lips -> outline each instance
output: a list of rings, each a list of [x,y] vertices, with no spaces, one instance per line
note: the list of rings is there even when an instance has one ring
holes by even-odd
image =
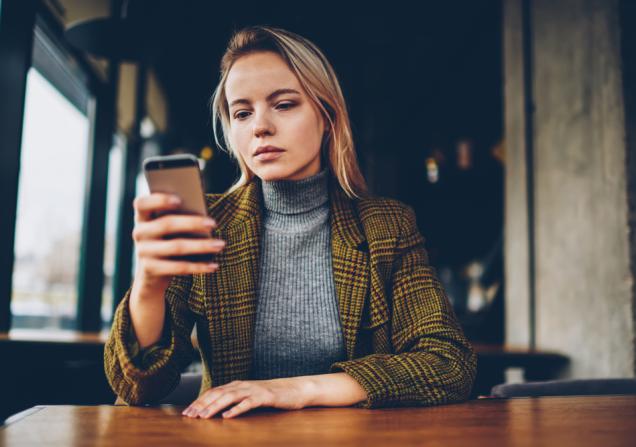
[[[268,146],[270,145],[266,146],[262,146],[258,147],[254,153],[254,156],[256,156],[263,153],[274,152],[283,152],[284,150],[280,148],[273,146]]]

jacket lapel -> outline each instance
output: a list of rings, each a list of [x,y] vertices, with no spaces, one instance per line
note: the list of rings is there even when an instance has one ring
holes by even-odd
[[[212,235],[226,241],[225,249],[215,257],[221,267],[205,281],[207,302],[206,311],[209,323],[211,357],[212,385],[217,386],[236,380],[248,380],[251,365],[253,345],[253,330],[256,312],[256,297],[258,281],[261,223],[260,182],[252,181],[243,188],[238,189],[219,199],[209,209],[209,213],[217,222],[217,228]]]
[[[345,342],[348,359],[353,359],[355,355],[356,340],[369,282],[369,257],[368,246],[353,201],[349,199],[333,177],[330,186],[330,199],[331,239],[333,274],[336,290],[341,323]]]

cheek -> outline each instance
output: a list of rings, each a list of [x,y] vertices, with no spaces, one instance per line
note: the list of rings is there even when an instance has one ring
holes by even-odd
[[[303,141],[305,145],[317,146],[316,149],[318,149],[322,140],[322,132],[321,121],[312,113],[301,114],[293,124],[294,132],[296,139]]]
[[[244,129],[239,125],[235,125],[230,128],[229,138],[232,146],[245,157],[246,153],[249,149],[249,137],[246,133]]]

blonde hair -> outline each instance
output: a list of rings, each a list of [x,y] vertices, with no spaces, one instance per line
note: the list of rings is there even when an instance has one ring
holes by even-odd
[[[229,138],[230,118],[225,89],[228,74],[233,65],[240,57],[257,52],[274,52],[283,58],[297,78],[311,100],[328,123],[328,132],[321,151],[326,150],[326,159],[333,174],[348,197],[353,198],[362,198],[368,194],[367,186],[357,162],[349,118],[344,98],[335,72],[319,48],[307,39],[285,30],[264,26],[257,26],[243,29],[234,33],[221,60],[221,78],[211,98],[212,120],[215,142],[223,150],[229,149],[228,154],[237,160],[241,171],[241,177],[227,190],[230,192],[248,183],[254,176],[236,149],[232,147]],[[220,143],[219,132],[219,122],[222,128],[225,147]]]

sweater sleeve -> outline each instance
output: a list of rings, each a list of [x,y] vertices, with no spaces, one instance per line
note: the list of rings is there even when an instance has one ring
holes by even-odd
[[[415,215],[411,208],[405,207],[398,244],[398,253],[392,273],[392,283],[387,288],[392,293],[391,341],[394,348],[394,354],[373,354],[357,359],[335,363],[331,368],[332,372],[343,371],[353,377],[366,390],[368,398],[355,406],[367,408],[391,406],[423,406],[462,401],[469,397],[476,370],[476,355],[465,337],[433,268],[429,266],[423,238],[417,229]]]
[[[175,276],[165,292],[166,312],[162,338],[155,344],[140,351],[131,322],[129,309],[130,289],[125,295],[116,310],[110,334],[105,346],[104,357],[105,372],[110,385],[116,394],[125,402],[131,405],[138,405],[157,402],[168,394],[178,385],[181,373],[191,360],[192,346],[190,337],[194,323],[194,318],[188,306],[188,302],[192,280],[192,276]]]

